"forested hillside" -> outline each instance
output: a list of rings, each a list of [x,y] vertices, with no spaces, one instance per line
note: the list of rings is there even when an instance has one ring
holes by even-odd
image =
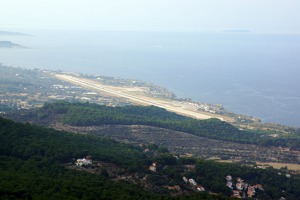
[[[151,163],[149,159],[145,158],[141,150],[135,147],[122,144],[98,137],[86,136],[57,131],[27,124],[16,123],[12,121],[0,118],[0,195],[0,199],[167,199],[171,196],[154,194],[143,190],[138,185],[134,185],[126,182],[113,182],[105,175],[96,175],[81,171],[66,169],[65,164],[72,162],[76,158],[81,158],[87,155],[92,155],[93,159],[104,162],[112,163],[130,171],[136,172]],[[197,194],[197,196],[188,196],[187,199],[201,197],[210,199],[209,194]]]
[[[62,122],[66,124],[78,126],[90,126],[114,124],[123,125],[148,125],[189,133],[198,136],[214,139],[242,143],[256,144],[266,146],[275,146],[288,147],[292,149],[300,149],[300,134],[288,135],[284,137],[275,138],[269,136],[273,132],[261,131],[248,131],[240,130],[228,123],[217,119],[198,120],[172,113],[160,108],[152,106],[137,106],[111,107],[87,103],[79,103],[57,102],[55,103],[45,103],[43,107],[39,109],[20,112],[10,115],[11,118],[25,122],[28,121],[39,123],[47,123],[55,121]]]
[[[299,196],[300,178],[297,174],[289,178],[286,176],[288,169],[276,170],[271,168],[266,170],[244,167],[234,164],[223,164],[191,158],[177,158],[162,151],[151,154],[144,153],[142,148],[118,143],[111,140],[95,136],[77,134],[57,131],[28,124],[17,123],[0,117],[0,199],[7,199],[182,199],[226,199],[232,195],[232,191],[226,185],[226,176],[230,175],[235,178],[239,177],[245,180],[250,185],[260,184],[262,189],[257,191],[254,197],[261,199],[278,199],[282,196],[295,200]],[[122,169],[122,173],[128,176],[135,177],[142,182],[131,183],[130,179],[126,181],[112,181],[113,176],[105,171],[100,173],[89,173],[74,167],[74,159],[80,158],[90,155],[95,163],[108,163],[116,168]],[[183,177],[192,178],[205,188],[205,192],[197,192],[191,184],[184,182]],[[166,188],[178,187],[177,197],[170,197],[171,192]],[[147,168],[154,162],[158,165],[154,172]],[[86,168],[86,171],[96,169],[97,165]],[[222,195],[209,195],[208,191]],[[147,187],[141,188],[143,181]],[[155,148],[148,147],[152,152]]]

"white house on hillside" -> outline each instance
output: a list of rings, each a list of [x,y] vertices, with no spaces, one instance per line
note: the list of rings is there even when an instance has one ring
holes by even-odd
[[[82,158],[84,159],[77,159],[76,165],[82,167],[80,166],[84,166],[91,165],[92,164],[92,160],[90,159]]]

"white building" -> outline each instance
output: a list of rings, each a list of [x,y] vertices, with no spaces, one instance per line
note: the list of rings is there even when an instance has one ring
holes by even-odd
[[[189,180],[185,177],[183,177],[183,180],[186,184],[188,181]]]
[[[202,186],[198,185],[197,187],[197,191],[201,192],[205,191],[205,188]]]
[[[231,181],[232,180],[232,176],[228,175],[227,174],[226,179],[227,181]]]
[[[152,163],[153,164],[149,167],[149,171],[150,170],[154,172],[156,172],[157,168],[157,162],[156,162]]]
[[[190,180],[189,178],[189,183],[195,186],[197,185],[197,184],[195,180],[191,178]]]
[[[76,165],[82,167],[80,166],[84,166],[91,165],[92,164],[92,160],[90,159],[82,158],[84,159],[77,159]]]

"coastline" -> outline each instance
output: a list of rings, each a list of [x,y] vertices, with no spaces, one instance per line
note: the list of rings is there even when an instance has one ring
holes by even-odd
[[[212,110],[207,110],[202,106],[215,106],[217,105],[195,102],[191,99],[186,99],[170,98],[164,95],[160,96],[149,94],[149,86],[144,82],[140,82],[136,87],[129,84],[119,84],[124,82],[124,80],[131,82],[135,80],[117,79],[114,83],[105,81],[98,75],[88,75],[82,74],[50,71],[51,76],[57,79],[88,89],[101,95],[132,104],[149,106],[151,105],[159,107],[178,114],[197,119],[202,120],[213,118],[216,118],[231,124],[242,130],[257,130],[269,132],[270,131],[277,133],[269,136],[273,137],[273,135],[280,136],[286,135],[288,129],[298,128],[275,123],[267,123],[263,122],[258,118],[254,118],[251,116],[242,115],[231,112],[229,112],[225,109],[220,113],[213,113]],[[166,91],[169,95],[169,91],[165,88]]]
[[[189,108],[188,106],[180,104],[180,102],[172,101],[165,99],[161,99],[147,96],[140,93],[135,93],[135,89],[128,89],[121,87],[112,86],[104,85],[99,82],[93,81],[88,79],[62,74],[54,74],[55,77],[59,79],[91,90],[100,93],[105,93],[106,95],[113,96],[119,98],[125,99],[133,103],[140,105],[145,105],[149,106],[151,105],[159,107],[175,113],[194,118],[199,119],[204,119],[217,118],[223,121],[229,121],[234,122],[228,118],[222,116],[204,113],[199,111],[192,107]],[[140,87],[138,90],[141,91]]]

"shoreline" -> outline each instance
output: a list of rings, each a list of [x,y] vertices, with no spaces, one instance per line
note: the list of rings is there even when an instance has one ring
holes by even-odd
[[[146,105],[150,106],[151,105],[159,107],[175,113],[194,118],[203,120],[204,119],[217,118],[223,121],[233,121],[226,118],[222,116],[214,115],[210,114],[202,113],[196,110],[186,108],[186,106],[175,102],[171,102],[170,100],[160,99],[152,97],[144,96],[146,95],[135,94],[131,91],[121,87],[112,86],[104,85],[98,82],[83,78],[62,74],[52,74],[57,78],[64,81],[92,90],[99,93],[104,93],[110,96],[113,96],[119,98],[125,99],[133,103],[140,105]]]
[[[56,72],[50,71],[50,75],[57,79],[62,80],[69,83],[81,86],[86,89],[89,89],[102,95],[116,99],[123,99],[124,102],[147,106],[153,105],[184,116],[190,117],[201,120],[213,118],[216,118],[231,124],[235,126],[241,130],[250,130],[273,131],[280,135],[287,135],[286,129],[293,128],[297,129],[297,127],[286,126],[281,124],[273,123],[267,123],[261,122],[260,118],[253,118],[252,116],[242,115],[230,112],[225,109],[223,114],[209,112],[200,107],[204,105],[214,105],[204,103],[199,105],[198,102],[191,102],[186,99],[176,99],[165,97],[159,97],[152,95],[147,94],[149,89],[147,85],[142,84],[137,86],[123,85],[114,85],[100,81],[84,76],[84,74],[79,74],[60,72]]]

